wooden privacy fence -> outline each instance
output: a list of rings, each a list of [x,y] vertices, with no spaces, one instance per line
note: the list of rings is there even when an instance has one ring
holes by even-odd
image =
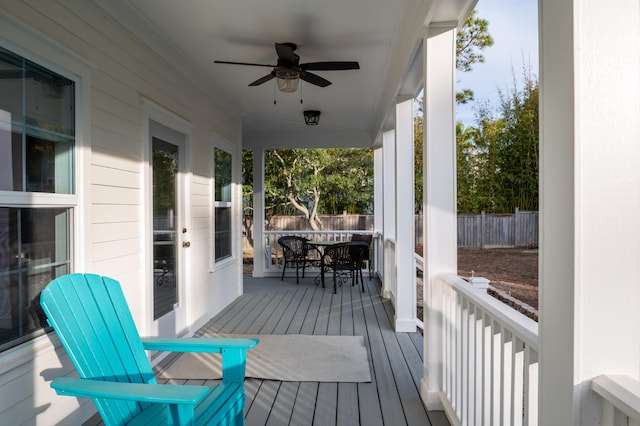
[[[457,220],[457,247],[497,248],[502,247],[538,247],[538,211],[521,211],[516,208],[513,214],[459,214]],[[373,215],[320,215],[324,230],[373,230]],[[274,216],[269,220],[267,230],[279,231],[284,230],[296,230],[307,231],[311,230],[306,219],[301,216]],[[415,216],[415,246],[423,246],[423,218],[420,214]],[[249,217],[245,217],[245,230],[247,237],[252,235],[252,223]]]
[[[513,214],[491,214],[469,215],[459,214],[457,221],[457,247],[473,247],[488,248],[511,247],[538,247],[538,212],[532,211],[520,211],[516,208]]]

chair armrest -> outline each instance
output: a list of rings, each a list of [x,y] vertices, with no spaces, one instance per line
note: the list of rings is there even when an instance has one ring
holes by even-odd
[[[245,350],[255,347],[258,343],[260,339],[250,338],[163,338],[151,337],[142,339],[143,346],[147,350],[181,352],[196,352],[221,353],[226,350],[236,350],[240,349]]]
[[[198,402],[209,392],[209,388],[204,386],[178,385],[153,384],[118,382],[113,382],[93,379],[71,378],[57,378],[52,381],[51,386],[59,395],[94,398],[103,398],[153,403],[182,404],[194,405]]]
[[[222,353],[222,374],[224,383],[243,383],[245,377],[246,361],[246,351],[258,345],[259,339],[251,338],[146,338],[142,339],[143,347],[147,350],[183,352],[195,352],[218,353]]]

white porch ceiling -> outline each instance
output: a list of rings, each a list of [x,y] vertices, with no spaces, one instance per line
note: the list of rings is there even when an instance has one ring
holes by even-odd
[[[98,4],[165,58],[171,58],[175,65],[195,81],[215,99],[242,119],[243,143],[244,147],[296,147],[373,146],[396,97],[402,94],[415,95],[418,88],[410,71],[411,63],[422,64],[414,59],[426,24],[437,22],[461,22],[478,0],[217,0],[112,0]],[[313,72],[333,82],[329,87],[321,88],[302,81],[296,94],[282,93],[275,89],[275,79],[257,87],[248,87],[249,83],[270,72],[270,68],[221,64],[215,64],[214,60],[275,64],[277,59],[274,42],[292,42],[297,44],[300,63],[322,61],[359,61],[360,70]],[[303,110],[321,110],[320,125],[312,127],[304,125]]]

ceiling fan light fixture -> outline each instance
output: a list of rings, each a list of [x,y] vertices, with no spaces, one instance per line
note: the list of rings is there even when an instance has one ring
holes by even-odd
[[[307,110],[303,112],[306,125],[312,126],[319,125],[320,111],[314,110]]]
[[[296,70],[285,68],[280,68],[275,71],[278,88],[281,92],[291,93],[297,91],[298,86],[299,82],[300,72]]]

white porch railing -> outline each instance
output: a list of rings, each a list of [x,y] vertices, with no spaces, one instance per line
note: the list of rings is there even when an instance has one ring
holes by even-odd
[[[456,425],[538,425],[538,324],[532,320],[487,294],[486,289],[479,289],[454,274],[443,274],[436,277],[434,283],[440,306],[431,308],[442,309],[442,379],[440,396],[450,421]]]
[[[592,382],[592,388],[596,393],[602,397],[602,420],[601,424],[604,426],[640,426],[640,382],[628,376],[620,375],[603,375],[595,378]]]
[[[385,272],[383,282],[383,297],[390,299],[393,306],[396,307],[397,283],[397,276],[395,272],[396,268],[396,245],[394,239],[388,239],[384,238],[383,249],[383,263]]]

